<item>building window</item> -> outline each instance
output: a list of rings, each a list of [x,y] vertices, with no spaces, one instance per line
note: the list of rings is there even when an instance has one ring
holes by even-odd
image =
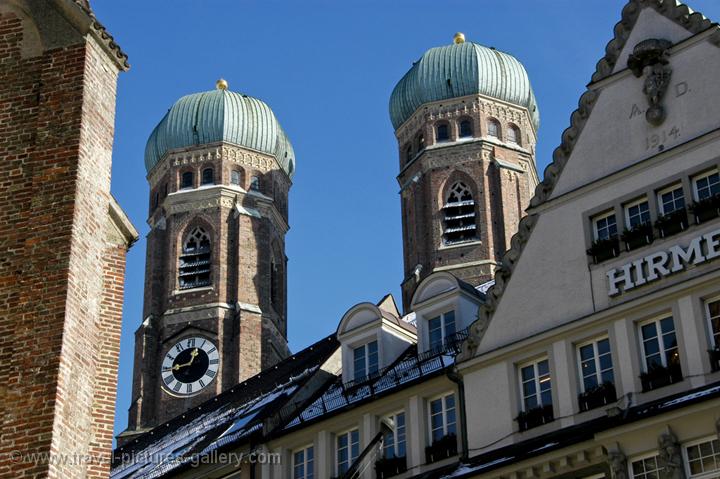
[[[658,455],[653,456],[637,460],[631,463],[632,479],[656,479],[660,477],[661,469],[658,463]]]
[[[720,176],[717,171],[712,171],[714,172],[707,173],[701,176],[695,177],[693,180],[695,199],[699,201],[712,197],[720,193]]]
[[[336,436],[337,453],[336,462],[337,476],[345,473],[357,458],[359,454],[359,431],[355,429]]]
[[[650,219],[649,204],[646,198],[644,198],[625,205],[625,216],[627,228],[631,230],[638,226],[650,223]]]
[[[377,373],[379,368],[378,353],[378,346],[377,341],[372,341],[359,347],[353,349],[353,376],[355,381],[361,381]]]
[[[273,307],[275,307],[278,313],[277,308],[280,304],[280,290],[281,292],[280,279],[279,268],[274,259],[271,261],[270,280],[270,297]]]
[[[293,453],[293,462],[292,466],[293,474],[293,479],[314,479],[314,449],[312,445],[307,447]]]
[[[592,221],[593,223],[593,229],[595,240],[599,241],[602,240],[607,240],[617,236],[617,227],[615,215],[612,211],[610,211],[594,217]]]
[[[528,411],[540,407],[552,405],[551,378],[549,370],[549,363],[546,358],[537,362],[526,365],[520,368],[520,374],[523,405],[523,411]]]
[[[683,210],[685,207],[684,193],[681,185],[676,185],[658,192],[658,197],[661,215],[667,215],[678,210]]]
[[[449,129],[449,125],[446,123],[442,123],[436,126],[436,142],[442,142],[450,140]]]
[[[464,182],[456,182],[450,189],[448,194],[446,203],[443,207],[444,218],[443,223],[444,228],[443,239],[445,244],[448,245],[469,241],[473,241],[477,239],[477,230],[475,212],[475,205],[471,191]]]
[[[258,176],[252,176],[250,182],[250,190],[259,191],[260,191],[261,186],[260,184],[260,180]]]
[[[455,334],[456,330],[455,315],[454,311],[449,311],[429,320],[428,324],[429,350],[439,350],[443,348],[447,340]]]
[[[214,184],[214,173],[212,168],[205,168],[202,172],[201,184],[203,185]]]
[[[640,324],[640,331],[645,372],[641,375],[642,384],[645,391],[655,389],[682,380],[679,352],[673,318],[669,316]]]
[[[431,443],[436,442],[448,436],[456,436],[456,410],[454,393],[430,401],[429,405],[430,417],[430,435]]]
[[[488,133],[489,136],[493,137],[500,138],[500,125],[498,121],[493,119],[489,119],[487,123]]]
[[[389,432],[385,435],[383,443],[383,455],[386,459],[397,458],[404,458],[406,455],[406,438],[405,413],[401,412],[388,417],[389,421],[393,425],[392,432]]]
[[[425,149],[425,141],[424,136],[422,133],[418,136],[417,141],[417,151],[419,152]]]
[[[210,273],[211,275],[211,244],[209,236],[203,228],[198,226],[193,229],[184,242],[179,261],[179,283],[180,289],[187,289],[211,285]]]
[[[577,347],[581,385],[581,392],[579,396],[580,410],[585,411],[611,403],[617,400],[614,382],[614,377],[609,338],[604,338],[581,345]]]
[[[515,124],[509,124],[507,132],[507,138],[508,142],[514,144],[521,145],[521,134],[519,129]]]
[[[685,448],[688,469],[690,474],[689,478],[702,477],[709,477],[704,475],[706,474],[720,471],[720,441],[717,439],[709,439],[695,444],[689,445]],[[718,477],[716,474],[710,477]]]
[[[406,164],[410,162],[412,159],[412,146],[408,144],[405,150],[405,162]]]
[[[716,371],[720,370],[720,298],[717,298],[705,303],[706,311],[706,315],[708,322],[710,338],[710,345],[711,347],[709,351],[711,366],[712,370]]]
[[[462,138],[472,137],[473,136],[472,125],[471,121],[467,119],[465,119],[460,122],[459,129],[459,136]]]
[[[194,186],[194,176],[192,171],[187,171],[181,174],[181,187],[182,189],[191,188]]]
[[[239,170],[232,170],[231,173],[231,183],[232,185],[241,186],[241,174]]]

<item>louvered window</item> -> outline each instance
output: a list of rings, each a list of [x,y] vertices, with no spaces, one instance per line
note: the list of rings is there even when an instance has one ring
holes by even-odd
[[[186,238],[179,261],[179,283],[180,289],[188,289],[207,286],[211,284],[211,244],[209,236],[205,230],[201,227],[196,227],[192,231]]]
[[[444,230],[443,239],[445,244],[448,245],[469,241],[478,240],[476,220],[475,205],[470,189],[463,182],[457,182],[452,186],[448,195],[446,204],[443,207],[444,220],[443,221]]]

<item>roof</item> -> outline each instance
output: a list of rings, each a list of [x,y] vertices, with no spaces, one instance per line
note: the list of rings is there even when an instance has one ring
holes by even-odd
[[[248,440],[251,436],[262,432],[263,421],[277,412],[315,374],[322,365],[339,347],[334,334],[329,336],[197,407],[157,427],[114,451],[111,479],[149,479],[162,476],[167,473],[188,466],[194,458],[205,456],[219,449]]]
[[[396,85],[391,95],[389,108],[392,124],[396,130],[423,104],[436,101],[476,94],[481,94],[517,105],[528,110],[535,128],[539,127],[539,113],[535,97],[525,68],[515,57],[506,53],[471,42],[463,42],[430,49],[418,60]]]
[[[70,2],[76,6],[89,18],[91,30],[101,44],[108,52],[113,60],[117,63],[121,70],[127,71],[130,67],[127,54],[123,52],[119,45],[115,41],[113,36],[108,32],[106,28],[96,17],[91,7],[89,0],[70,0]]]
[[[605,56],[598,62],[590,84],[579,100],[579,107],[570,115],[571,125],[561,134],[561,144],[553,151],[553,161],[545,168],[542,181],[536,187],[534,195],[530,201],[529,212],[548,201],[563,170],[591,114],[599,93],[591,88],[592,84],[602,80],[613,74],[617,61],[643,8],[652,8],[670,20],[695,34],[717,26],[700,13],[693,10],[676,0],[629,0],[622,11],[621,20],[615,25],[613,39],[607,44]],[[469,338],[459,360],[465,360],[472,356],[478,348],[482,337],[510,279],[517,263],[538,219],[538,214],[531,212],[520,219],[517,233],[511,238],[511,245],[502,258],[500,267],[496,268],[493,285],[486,292],[487,296],[485,304],[480,307],[478,318],[469,328]]]
[[[219,88],[214,90],[186,95],[177,101],[154,129],[147,142],[145,152],[145,165],[148,173],[169,150],[223,142],[231,143],[275,157],[282,169],[292,178],[295,170],[295,162],[294,151],[291,144],[270,107],[261,100],[239,93]]]
[[[454,337],[447,340],[442,348],[419,353],[416,344],[409,346],[399,358],[386,368],[363,380],[343,383],[341,375],[317,392],[316,396],[302,409],[282,412],[286,423],[285,430],[295,429],[317,421],[326,419],[330,416],[364,403],[376,400],[382,396],[391,394],[420,382],[439,375],[454,365],[456,355],[462,342],[467,337],[467,330],[456,332]]]

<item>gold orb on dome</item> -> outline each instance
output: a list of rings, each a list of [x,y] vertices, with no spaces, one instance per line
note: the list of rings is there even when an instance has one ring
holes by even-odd
[[[216,88],[222,90],[227,90],[228,88],[228,82],[224,79],[220,78],[222,79],[217,80],[216,84]]]
[[[463,34],[464,33],[458,32],[454,35],[454,43],[456,44],[460,44],[465,42],[465,35]]]

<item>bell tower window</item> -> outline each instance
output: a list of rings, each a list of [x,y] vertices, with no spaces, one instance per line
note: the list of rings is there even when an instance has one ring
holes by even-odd
[[[259,191],[260,189],[260,180],[258,176],[254,176],[251,178],[250,185],[250,189],[255,191]]]
[[[449,132],[449,125],[446,123],[442,123],[437,126],[436,133],[436,142],[444,142],[449,141],[450,137]]]
[[[489,136],[497,138],[500,138],[500,126],[498,121],[493,119],[489,119],[487,123],[488,133]]]
[[[193,229],[190,234],[186,237],[179,260],[178,276],[180,289],[188,289],[207,286],[211,285],[211,245],[210,238],[204,228],[198,226]]]
[[[519,147],[521,144],[521,136],[519,128],[515,125],[512,124],[508,126],[507,135],[507,139],[509,143],[517,144]]]
[[[181,189],[192,188],[193,186],[194,181],[193,176],[193,172],[191,171],[187,171],[183,173],[182,172],[181,181]]]
[[[473,136],[472,127],[470,120],[465,119],[460,122],[459,132],[459,136],[462,138],[466,138],[471,137]]]
[[[476,222],[475,205],[471,191],[465,183],[461,182],[457,182],[452,185],[449,191],[446,202],[443,208],[444,219],[443,220],[444,231],[443,238],[445,244],[450,245],[469,241],[473,241],[477,239],[477,229]]]
[[[241,174],[239,170],[232,170],[231,173],[231,184],[233,185],[240,186],[241,184]]]
[[[214,173],[212,168],[207,168],[202,171],[202,179],[201,184],[203,185],[214,184]]]
[[[270,281],[270,296],[271,302],[273,306],[276,310],[280,305],[280,278],[279,269],[276,262],[274,260],[271,262]]]

